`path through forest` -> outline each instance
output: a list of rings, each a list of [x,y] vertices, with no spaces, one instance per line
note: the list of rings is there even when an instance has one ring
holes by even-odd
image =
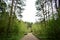
[[[24,36],[21,40],[40,40],[31,33],[28,33],[28,34]]]

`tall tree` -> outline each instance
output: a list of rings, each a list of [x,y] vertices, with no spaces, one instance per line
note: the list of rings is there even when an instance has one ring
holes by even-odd
[[[12,0],[12,3],[10,12],[8,24],[7,31],[7,37],[11,31],[12,24],[13,20],[12,21],[13,13],[13,4],[14,0]]]
[[[60,0],[59,0],[58,5],[59,3],[59,8],[60,6]]]
[[[50,14],[49,15],[50,11],[49,11],[49,6],[50,6],[49,2],[47,4],[48,5],[48,22],[50,22]],[[48,0],[49,1],[49,0]]]
[[[60,0],[55,0],[55,7],[58,15],[57,15],[59,19],[60,14],[58,13],[58,9],[60,5],[59,5],[60,3],[59,4]],[[59,1],[59,2],[58,1]],[[58,3],[57,2],[58,2]]]
[[[40,11],[42,15],[43,14],[42,18],[43,17],[45,17],[41,20],[44,21],[45,26],[47,25],[45,23],[46,19],[45,21],[46,12],[44,11],[47,11],[43,8],[47,5],[45,5],[47,1],[45,0],[37,0],[36,3],[37,8],[36,6],[36,8],[39,13]],[[42,11],[43,12],[41,12],[41,11]],[[39,16],[40,16],[40,15],[39,14]]]
[[[14,20],[14,17],[17,17],[16,14],[19,14],[20,18],[22,15],[21,16],[22,10],[24,10],[23,6],[25,6],[24,0],[12,0],[11,3],[12,1],[11,5],[9,5],[11,9],[10,12],[10,13],[9,17],[10,15],[9,20],[9,24],[8,24],[9,26],[12,22],[10,21]],[[19,9],[19,10],[18,11],[18,9]],[[17,12],[16,13],[16,11],[17,11]]]
[[[50,0],[51,3],[52,15],[54,21],[54,17],[53,8],[53,0]]]
[[[4,15],[6,11],[6,6],[7,6],[5,2],[2,0],[0,0],[0,17],[1,19]]]

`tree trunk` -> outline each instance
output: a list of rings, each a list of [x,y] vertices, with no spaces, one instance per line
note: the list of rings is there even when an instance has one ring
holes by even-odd
[[[60,0],[59,0],[58,5],[59,3],[59,8],[60,6]]]
[[[9,20],[8,25],[7,32],[10,33],[10,29],[12,25],[12,18],[13,14],[12,16],[13,12],[13,4],[14,0],[12,0],[11,12],[10,11]]]
[[[47,19],[47,14],[46,5],[47,1],[46,3],[47,0],[45,0],[45,12],[46,18]],[[47,28],[47,21],[46,19],[45,26],[46,25]]]
[[[52,15],[54,21],[54,17],[53,8],[53,4],[51,0],[51,3]]]
[[[44,26],[46,27],[45,19],[44,8],[42,8],[43,12],[44,18],[43,20],[45,25]],[[44,5],[44,4],[43,3],[43,5]]]
[[[49,4],[48,7],[48,17],[49,21],[48,19],[48,26],[50,21],[49,9]]]

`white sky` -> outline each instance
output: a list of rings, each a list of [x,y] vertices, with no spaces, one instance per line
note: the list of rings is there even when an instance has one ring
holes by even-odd
[[[23,16],[22,20],[24,21],[31,22],[36,22],[35,18],[36,19],[35,15],[36,13],[35,2],[37,0],[26,0],[26,5],[25,10],[22,14]]]

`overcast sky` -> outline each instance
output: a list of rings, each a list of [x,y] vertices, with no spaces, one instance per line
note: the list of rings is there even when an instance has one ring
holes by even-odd
[[[25,11],[22,13],[23,17],[22,19],[25,21],[31,22],[35,22],[36,20],[35,21],[36,17],[35,18],[36,13],[35,2],[37,0],[31,0],[33,1],[29,0],[26,0],[26,4]]]

